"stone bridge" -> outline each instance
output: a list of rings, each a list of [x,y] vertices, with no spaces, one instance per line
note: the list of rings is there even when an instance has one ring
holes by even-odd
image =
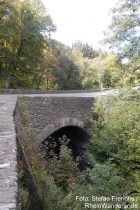
[[[60,93],[36,94],[30,94],[26,95],[22,94],[18,95],[17,94],[11,95],[0,95],[0,210],[16,210],[20,209],[17,199],[18,193],[18,183],[17,179],[18,175],[17,168],[17,145],[16,138],[18,137],[21,145],[25,151],[25,158],[33,158],[28,156],[28,149],[30,149],[25,147],[32,147],[36,155],[40,153],[41,144],[47,137],[51,135],[58,136],[63,134],[67,134],[69,138],[71,138],[73,142],[72,145],[73,148],[78,150],[78,147],[84,148],[86,146],[86,142],[89,125],[88,126],[88,121],[89,117],[95,117],[91,109],[95,100],[95,98],[108,95],[111,95],[115,93],[114,91],[106,91],[102,92],[87,92],[82,93],[78,92],[71,93],[67,92]],[[79,141],[75,142],[76,138],[80,139]],[[39,155],[38,158],[42,158]]]
[[[40,144],[40,142],[42,142],[49,136],[55,132],[65,127],[76,127],[82,130],[83,130],[87,131],[89,118],[93,115],[91,108],[93,106],[94,98],[92,97],[23,97],[18,99],[15,114],[16,122],[18,133],[22,134],[21,128],[26,127],[30,128],[32,132],[32,137],[35,142],[35,144]],[[22,117],[22,112],[26,113],[27,115],[24,123]],[[21,124],[22,121],[22,126]]]

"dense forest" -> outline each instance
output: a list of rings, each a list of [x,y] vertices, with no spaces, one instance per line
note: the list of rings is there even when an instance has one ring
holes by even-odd
[[[108,52],[101,49],[96,49],[87,43],[82,43],[79,39],[70,47],[56,40],[52,39],[52,35],[57,29],[41,0],[0,0],[0,88],[17,89],[63,90],[72,89],[85,89],[102,90],[105,88],[115,88],[140,85],[140,0],[119,0],[115,8],[111,9],[112,19],[111,24],[104,34],[103,44],[107,45],[111,48]],[[140,205],[140,108],[139,104],[140,100],[140,90],[130,90],[122,93],[118,96],[108,98],[108,104],[100,99],[94,106],[94,114],[97,113],[96,120],[91,116],[89,120],[90,128],[90,150],[86,151],[81,162],[81,157],[73,158],[73,152],[69,146],[69,140],[65,135],[59,140],[59,153],[55,152],[56,142],[48,141],[45,146],[46,158],[46,163],[47,167],[42,172],[39,163],[37,167],[33,166],[32,170],[35,184],[38,189],[39,198],[43,207],[39,208],[32,205],[31,184],[28,174],[25,161],[22,152],[19,148],[19,173],[20,195],[21,209],[24,210],[80,210],[85,209],[82,202],[75,200],[76,196],[84,196],[91,197],[91,195],[110,197],[111,196],[130,196],[134,198],[134,203]],[[98,207],[94,209],[112,209],[121,210],[135,208],[130,206],[133,202],[128,202],[122,199],[120,207],[107,206],[103,208]],[[85,164],[81,170],[80,164],[84,158]],[[115,205],[116,201],[112,203]]]
[[[0,88],[33,89],[98,89],[114,87],[120,87],[128,85],[138,85],[140,80],[140,63],[139,59],[140,51],[140,46],[139,25],[140,25],[139,8],[140,3],[139,0],[135,0],[131,1],[121,0],[117,6],[118,7],[112,9],[112,23],[109,28],[105,33],[104,43],[109,45],[112,51],[106,52],[100,49],[98,50],[86,43],[83,43],[79,40],[73,43],[72,47],[67,46],[51,38],[51,34],[56,32],[56,27],[46,9],[40,0],[1,0],[0,3],[0,44],[1,48],[0,55]]]

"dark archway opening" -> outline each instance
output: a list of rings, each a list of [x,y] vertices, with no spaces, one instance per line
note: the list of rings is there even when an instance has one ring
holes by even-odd
[[[69,139],[68,148],[71,149],[73,158],[75,159],[78,157],[80,158],[80,162],[79,166],[81,170],[84,169],[87,164],[86,163],[84,156],[85,151],[88,149],[89,145],[89,136],[82,128],[75,126],[66,126],[62,128],[61,128],[53,133],[48,137],[47,137],[43,143],[44,145],[45,143],[50,141],[50,142],[55,144],[55,152],[58,156],[59,155],[60,149],[60,142],[63,137],[66,137],[66,139]]]

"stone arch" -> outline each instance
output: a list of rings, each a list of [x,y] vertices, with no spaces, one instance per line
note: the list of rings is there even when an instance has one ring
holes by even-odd
[[[60,145],[59,138],[60,140],[63,136],[63,134],[65,135],[67,139],[71,139],[70,140],[68,144],[68,147],[71,149],[73,157],[74,158],[80,157],[79,167],[82,171],[88,164],[85,159],[84,156],[86,150],[89,149],[90,145],[89,140],[89,131],[87,122],[83,120],[83,121],[80,119],[72,117],[63,117],[51,122],[42,130],[40,138],[42,143],[41,145],[45,148],[44,146],[46,145],[46,141],[49,141],[51,138],[56,144],[55,153],[59,155],[60,149]],[[47,151],[46,155],[48,153]]]
[[[61,140],[63,139],[64,141],[68,139],[69,139],[69,141],[67,145],[70,150],[71,148],[73,158],[75,159],[78,157],[80,157],[79,161],[79,167],[82,171],[87,165],[87,163],[84,157],[85,152],[88,148],[89,150],[89,136],[85,129],[76,125],[69,125],[61,127],[60,128],[56,130],[47,137],[42,143],[45,147],[47,142],[48,145],[50,145],[50,148],[48,146],[49,149],[52,148],[55,154],[56,154],[59,156],[61,149],[60,151],[61,145]],[[51,147],[51,143],[55,143],[56,146],[55,147]],[[47,150],[46,149],[46,154],[48,154],[49,150]],[[66,139],[64,137],[65,135]],[[52,154],[51,152],[50,154]]]
[[[69,126],[74,126],[78,127],[82,129],[84,129],[85,125],[85,123],[83,121],[73,117],[64,117],[62,118],[61,118],[57,120],[56,121],[49,124],[42,130],[41,134],[40,138],[41,136],[42,141],[45,140],[45,139],[56,131],[64,127]]]

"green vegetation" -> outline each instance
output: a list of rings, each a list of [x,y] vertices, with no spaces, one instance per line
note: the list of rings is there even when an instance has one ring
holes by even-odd
[[[47,170],[46,172],[54,182],[57,189],[61,190],[54,195],[54,189],[51,185],[47,188],[50,190],[47,197],[47,209],[73,209],[77,210],[84,209],[84,202],[75,202],[75,195],[85,195],[91,197],[91,195],[111,197],[112,195],[120,197],[123,196],[134,196],[134,198],[140,195],[140,189],[139,185],[140,175],[140,123],[140,108],[139,104],[140,100],[140,92],[133,92],[129,91],[121,94],[119,97],[110,98],[109,102],[102,101],[98,101],[94,108],[99,115],[98,120],[92,120],[91,139],[91,146],[90,151],[86,153],[86,158],[89,165],[86,170],[79,171],[77,162],[72,157],[72,151],[68,148],[66,139],[60,139],[61,147],[59,156],[54,154],[51,149],[47,155]],[[50,153],[54,158],[50,158]],[[51,202],[54,197],[55,201]],[[62,195],[61,199],[58,195]]]
[[[56,32],[56,27],[40,0],[0,0],[0,45],[1,49],[0,56],[0,88],[33,89],[96,89],[111,88],[127,86],[134,86],[140,84],[140,34],[138,33],[140,22],[140,0],[120,0],[115,8],[112,9],[112,23],[109,28],[104,41],[117,51],[105,52],[101,50],[95,50],[92,46],[83,43],[79,41],[75,42],[71,48],[55,40],[51,39],[51,33]],[[30,164],[30,174],[36,189],[37,195],[43,206],[43,210],[83,210],[83,202],[76,202],[75,195],[118,196],[140,196],[140,105],[140,92],[135,92],[122,93],[120,96],[112,98],[106,102],[99,101],[94,108],[99,115],[98,120],[91,119],[91,146],[90,150],[85,156],[88,165],[86,170],[80,171],[79,166],[79,160],[74,160],[71,149],[68,146],[68,140],[65,138],[60,140],[60,151],[57,155],[52,148],[52,151],[46,149],[46,161],[43,162],[39,154],[37,159],[35,153],[39,152],[39,148],[34,148],[33,144],[28,139],[31,135],[26,109],[22,114],[23,121],[27,126],[26,134],[23,146],[27,154],[27,158]],[[22,168],[22,158],[19,162],[20,169],[20,173],[22,209],[31,210],[31,196],[33,189],[29,189],[30,182],[27,178],[29,172]],[[51,146],[47,144],[46,148]]]
[[[139,119],[140,117],[140,92],[128,92],[112,99],[106,103],[98,102],[96,110],[99,115],[98,121],[93,120],[92,132],[92,136],[91,143],[92,145],[89,157],[93,166],[93,170],[91,170],[91,178],[98,180],[96,187],[97,192],[100,194],[102,189],[103,193],[107,195],[112,194],[116,194],[129,195],[134,193],[139,193],[140,190],[137,182],[140,177],[140,129],[139,131],[140,123]]]
[[[64,136],[56,142],[51,138],[49,138],[43,143],[43,147],[45,147],[44,156],[45,161],[42,159],[38,159],[39,155],[37,156],[33,146],[28,139],[24,140],[24,148],[27,153],[30,166],[30,170],[32,173],[33,182],[36,188],[39,199],[43,205],[42,210],[55,210],[60,209],[64,210],[69,209],[76,210],[80,210],[84,209],[84,202],[76,201],[76,196],[86,196],[90,198],[92,194],[99,197],[103,196],[106,197],[116,196],[120,197],[133,196],[136,204],[140,201],[135,199],[140,197],[140,116],[140,91],[129,91],[120,94],[119,96],[111,97],[107,100],[103,99],[98,100],[93,108],[94,112],[98,113],[98,119],[91,119],[91,127],[90,150],[85,155],[85,163],[87,163],[86,168],[81,170],[79,166],[80,162],[80,157],[74,158],[73,152],[69,146],[69,139]],[[29,188],[29,181],[21,168],[20,178],[23,183],[21,185],[21,189],[23,201],[23,210],[32,210],[32,202],[35,200],[30,201],[31,188]],[[124,205],[132,204],[130,202],[124,202]],[[25,116],[22,116],[26,122],[27,123]],[[128,210],[133,210],[129,206]],[[28,184],[24,184],[25,180]],[[118,202],[122,204],[123,202]]]
[[[18,154],[17,158],[18,162],[18,177],[19,189],[18,202],[21,207],[22,210],[40,210],[42,209],[42,205],[38,196],[36,187],[35,186],[33,180],[33,178],[29,170],[28,165],[25,158],[23,152],[21,147],[18,140],[17,142]]]
[[[0,44],[1,48],[0,59],[0,88],[35,89],[99,89],[111,87],[116,87],[128,85],[138,85],[140,80],[139,51],[140,47],[139,26],[139,10],[140,4],[139,0],[128,1],[122,0],[118,3],[116,8],[112,9],[112,23],[109,30],[106,34],[105,42],[110,44],[113,48],[115,47],[118,53],[112,52],[105,52],[101,50],[96,50],[88,44],[77,41],[71,48],[55,40],[51,40],[51,33],[56,32],[56,27],[53,23],[50,16],[47,12],[42,3],[41,0],[16,0],[12,1],[6,0],[0,0],[0,25],[1,29],[0,36]],[[124,64],[122,58],[128,57],[128,62]]]
[[[126,83],[127,85],[132,84],[139,84],[140,78],[140,62],[139,58],[140,54],[140,36],[139,32],[140,28],[140,0],[120,0],[116,5],[116,7],[112,9],[112,22],[108,29],[108,30],[105,34],[105,38],[104,42],[108,44],[109,44],[112,49],[116,49],[121,58],[127,59],[128,63],[125,65],[125,70],[123,76],[123,83]]]
[[[40,64],[40,60],[42,57],[47,44],[46,37],[50,32],[55,30],[55,27],[52,22],[50,17],[46,13],[45,9],[40,0],[28,1],[26,0],[22,1],[18,0],[12,1],[6,1],[0,1],[1,29],[0,35],[1,39],[1,54],[0,71],[1,87],[14,88],[20,88],[18,87],[27,88],[37,88],[38,83],[37,83],[40,77],[41,71]]]
[[[116,5],[116,7],[112,9],[112,22],[110,26],[109,25],[109,30],[105,33],[106,37],[105,42],[110,43],[112,47],[116,47],[119,52],[121,56],[130,57],[136,56],[136,57],[140,55],[140,47],[139,49],[140,43],[140,36],[139,32],[140,20],[140,12],[139,14],[140,6],[140,0],[120,0]]]

